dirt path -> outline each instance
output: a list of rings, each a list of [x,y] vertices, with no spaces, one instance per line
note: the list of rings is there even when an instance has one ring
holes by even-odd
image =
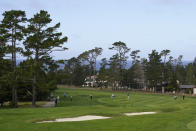
[[[47,104],[42,105],[42,107],[55,107],[55,102],[54,101],[50,101],[50,102],[45,103]]]

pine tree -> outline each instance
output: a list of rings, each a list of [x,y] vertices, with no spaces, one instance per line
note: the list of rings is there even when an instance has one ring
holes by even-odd
[[[101,54],[103,50],[102,48],[96,47],[95,48],[84,52],[78,56],[78,58],[81,62],[82,63],[84,64],[82,65],[87,65],[89,68],[89,73],[90,71],[89,75],[91,75],[89,76],[96,75],[95,72],[96,74],[96,61],[98,56],[101,55]]]
[[[161,64],[161,54],[160,54],[155,50],[154,49],[150,55],[149,53],[149,60],[147,64],[147,76],[150,83],[150,87],[156,88],[155,89],[154,91],[156,91],[157,84],[161,82],[162,75]]]
[[[24,28],[25,28],[23,23],[27,22],[26,21],[26,16],[24,11],[16,10],[12,10],[8,11],[5,11],[3,14],[3,19],[1,24],[1,28],[5,29],[4,30],[4,39],[7,39],[8,42],[6,43],[7,47],[7,53],[10,53],[12,57],[12,70],[14,74],[14,81],[16,81],[16,72],[15,74],[16,66],[16,56],[19,51],[19,54],[22,50],[23,49],[18,46],[21,43],[19,43],[23,38],[23,32]],[[16,85],[13,84],[12,87],[12,105],[15,107],[17,107],[17,90]],[[9,44],[10,43],[12,44]]]
[[[118,41],[120,42],[116,42],[111,45],[114,45],[110,48],[108,49],[116,51],[116,54],[111,57],[110,60],[110,67],[114,68],[114,64],[117,68],[118,69],[112,70],[110,71],[115,71],[115,74],[118,75],[112,78],[119,78],[118,80],[121,82],[118,84],[122,85],[123,74],[123,70],[125,69],[127,62],[128,57],[127,54],[130,50],[130,48],[128,48],[124,42]]]
[[[39,82],[38,75],[39,71],[42,69],[43,69],[44,62],[46,62],[50,57],[50,53],[51,53],[55,50],[64,50],[68,48],[63,47],[63,43],[67,41],[68,38],[66,37],[62,37],[61,39],[62,33],[57,31],[57,30],[60,26],[60,22],[55,25],[51,27],[49,27],[49,26],[52,21],[47,11],[45,11],[41,10],[40,12],[34,15],[34,17],[28,20],[29,24],[27,30],[27,38],[24,43],[25,47],[26,50],[25,55],[33,59],[34,61],[33,65],[34,69],[33,86],[32,92],[33,96],[32,101],[32,106],[35,106],[36,104],[36,92],[38,85],[38,80]]]

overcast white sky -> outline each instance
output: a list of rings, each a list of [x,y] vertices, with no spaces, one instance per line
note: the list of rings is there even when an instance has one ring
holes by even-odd
[[[47,10],[51,15],[54,24],[60,21],[61,25],[60,30],[64,35],[68,36],[68,41],[66,44],[69,50],[65,52],[54,53],[53,56],[57,59],[67,59],[78,55],[84,51],[95,47],[102,47],[104,50],[102,57],[109,57],[114,53],[108,50],[115,41],[123,41],[133,50],[138,49],[142,51],[140,55],[145,58],[151,51],[153,49],[160,51],[164,49],[169,49],[172,51],[171,55],[175,57],[182,55],[184,56],[183,60],[193,60],[196,55],[196,0],[0,0],[0,15],[5,11],[13,9],[18,9],[26,11],[27,17],[31,17],[40,10]],[[2,19],[1,15],[0,19]]]

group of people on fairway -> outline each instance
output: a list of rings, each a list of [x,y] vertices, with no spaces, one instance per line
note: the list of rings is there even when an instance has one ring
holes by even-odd
[[[54,101],[55,103],[55,107],[57,105],[59,100],[60,100],[60,96],[57,96]],[[65,92],[64,91],[64,95],[63,95],[65,99],[66,97],[67,96]],[[69,96],[70,100],[71,102],[72,100],[72,96]]]
[[[178,96],[176,95],[173,96],[174,100],[177,100]],[[184,100],[185,99],[185,95],[183,93],[182,99]]]
[[[59,100],[61,99],[59,98],[61,97],[57,96],[54,101],[55,103],[55,107],[57,105]],[[90,96],[90,100],[93,100],[93,95],[92,94],[88,95]],[[112,92],[111,98],[114,99],[115,97],[115,96]],[[63,95],[65,99],[66,97],[67,96],[65,92],[64,91],[64,95]],[[128,101],[130,98],[130,93],[128,93]],[[71,102],[73,97],[71,96],[70,96],[70,98],[69,96],[70,100]]]
[[[114,99],[115,98],[115,94],[114,96],[113,92],[111,98]],[[128,93],[127,95],[128,97],[128,101],[130,98],[130,93]]]
[[[59,100],[61,99],[59,98],[61,97],[57,96],[54,101],[55,103],[55,107],[57,105]],[[93,95],[91,94],[89,95],[91,100],[93,99]],[[73,99],[71,98],[73,98],[71,94],[69,97],[71,102]],[[63,95],[65,99],[66,97],[67,96],[65,92],[64,91],[64,95]]]
[[[59,100],[60,100],[60,98],[58,95],[55,99],[55,105],[57,105]],[[178,96],[176,95],[173,96],[174,100],[177,100]],[[93,95],[91,94],[89,96],[91,101],[92,99],[93,101]],[[115,97],[114,93],[112,93],[111,98],[114,99]],[[73,98],[71,94],[69,97],[71,102],[73,99],[71,98]],[[128,93],[127,95],[128,97],[128,101],[130,98],[130,93]],[[183,93],[182,99],[184,100],[185,99],[185,95]],[[66,97],[67,96],[65,92],[64,91],[64,95],[63,95],[65,99]]]

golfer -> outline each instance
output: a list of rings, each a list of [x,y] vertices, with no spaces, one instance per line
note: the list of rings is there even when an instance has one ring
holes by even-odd
[[[72,96],[70,96],[70,101],[72,101]]]
[[[130,93],[128,93],[128,101],[130,98]]]
[[[92,100],[93,99],[93,95],[91,93],[90,95],[90,99]]]
[[[112,95],[112,99],[114,99],[115,95],[113,93]]]

